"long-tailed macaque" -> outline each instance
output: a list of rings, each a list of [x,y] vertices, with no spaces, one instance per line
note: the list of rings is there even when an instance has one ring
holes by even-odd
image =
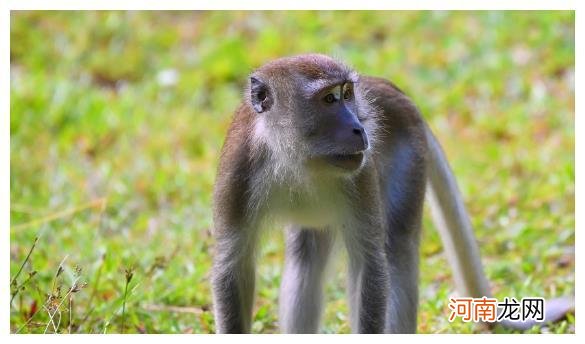
[[[490,292],[479,257],[479,252],[461,196],[442,150],[415,106],[403,92],[388,80],[360,75],[340,62],[323,55],[311,54],[278,59],[264,65],[251,74],[244,99],[235,114],[222,151],[214,193],[214,234],[216,242],[212,282],[217,332],[222,333],[250,332],[255,285],[255,260],[258,250],[258,238],[264,229],[279,226],[286,227],[286,259],[280,295],[280,322],[282,331],[289,333],[318,333],[323,307],[324,273],[336,240],[340,240],[348,253],[348,291],[352,331],[362,333],[412,333],[416,331],[418,292],[419,250],[422,210],[427,186],[433,211],[460,294],[473,297],[489,296]]]

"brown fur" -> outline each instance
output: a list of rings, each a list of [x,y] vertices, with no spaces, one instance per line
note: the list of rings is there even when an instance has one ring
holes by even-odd
[[[378,78],[360,77],[356,89],[356,99],[363,96],[358,115],[372,138],[371,148],[366,152],[365,164],[352,175],[315,175],[306,183],[315,182],[315,187],[325,188],[324,194],[338,194],[345,199],[331,206],[349,210],[350,223],[343,223],[341,231],[350,255],[350,293],[353,312],[352,325],[358,332],[381,332],[385,329],[391,332],[412,332],[416,323],[416,316],[419,226],[424,196],[426,147],[424,123],[415,107],[401,91],[389,82]],[[280,59],[267,63],[251,75],[269,85],[276,113],[256,113],[248,95],[235,113],[222,150],[214,194],[214,233],[217,241],[214,274],[214,291],[219,332],[249,332],[253,281],[253,259],[257,234],[251,234],[261,223],[262,214],[276,210],[270,200],[274,198],[273,188],[291,193],[283,199],[311,200],[312,187],[286,178],[278,179],[284,172],[278,172],[274,180],[269,176],[286,146],[275,149],[257,136],[257,121],[263,116],[280,116],[284,118],[272,118],[268,130],[278,134],[270,139],[279,140],[280,134],[296,136],[295,131],[307,123],[287,121],[286,115],[303,108],[304,104],[292,105],[296,92],[310,82],[338,83],[358,81],[358,75],[346,66],[326,56],[311,54]],[[394,294],[399,301],[386,301],[388,278],[393,281],[392,273],[405,277],[395,281]],[[285,160],[286,164],[303,165],[305,156],[297,154],[302,148],[289,152],[293,159]],[[398,312],[406,308],[405,320],[388,321],[386,313]],[[318,328],[306,324],[290,327],[289,331],[314,331]],[[288,280],[295,282],[297,277],[291,276]],[[318,208],[327,204],[317,203]],[[315,121],[309,117],[305,121]]]

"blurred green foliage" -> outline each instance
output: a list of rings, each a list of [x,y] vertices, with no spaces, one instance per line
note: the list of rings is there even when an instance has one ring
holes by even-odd
[[[272,58],[306,52],[322,52],[344,59],[362,73],[386,77],[394,81],[415,101],[445,147],[472,216],[486,271],[497,297],[556,296],[574,293],[574,170],[574,12],[334,12],[11,12],[11,164],[11,278],[16,275],[37,235],[40,239],[12,289],[11,330],[18,333],[66,332],[112,332],[185,333],[214,332],[208,276],[212,252],[211,225],[211,192],[220,148],[232,113],[238,103],[249,72]],[[448,297],[454,290],[450,270],[441,252],[440,240],[426,215],[421,262],[420,332],[477,332],[479,328],[459,322],[448,323]],[[277,301],[282,259],[282,234],[275,230],[267,241],[260,260],[254,332],[277,332]],[[349,332],[342,263],[328,285],[324,332]],[[530,332],[574,333],[574,316],[565,321]],[[122,322],[126,269],[133,269],[134,275],[129,284],[124,326]],[[74,281],[88,285],[66,296]],[[52,324],[45,308],[57,310]],[[65,270],[55,276],[61,261]]]

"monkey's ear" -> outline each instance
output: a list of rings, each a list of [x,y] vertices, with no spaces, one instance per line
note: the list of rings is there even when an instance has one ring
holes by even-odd
[[[251,102],[254,108],[257,113],[261,113],[269,110],[273,103],[272,96],[267,85],[259,79],[255,77],[250,77]]]

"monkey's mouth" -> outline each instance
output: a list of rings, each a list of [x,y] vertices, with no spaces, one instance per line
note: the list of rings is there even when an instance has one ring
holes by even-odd
[[[361,165],[365,155],[361,152],[357,153],[351,154],[339,154],[327,155],[325,158],[326,161],[335,166],[343,169],[352,171],[358,169]]]

